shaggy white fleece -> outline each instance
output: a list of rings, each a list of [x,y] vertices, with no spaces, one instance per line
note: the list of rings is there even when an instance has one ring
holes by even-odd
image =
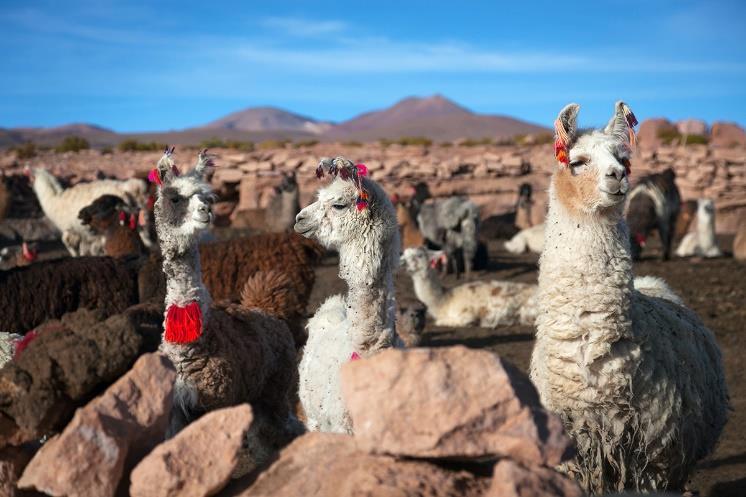
[[[504,244],[507,251],[516,254],[521,254],[527,252],[541,253],[544,246],[544,224],[539,224],[522,230]]]

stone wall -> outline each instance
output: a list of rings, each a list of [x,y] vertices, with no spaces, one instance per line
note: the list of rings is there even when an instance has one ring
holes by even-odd
[[[469,195],[481,206],[484,217],[505,212],[513,207],[519,185],[524,182],[532,183],[539,208],[534,210],[535,222],[541,222],[550,174],[556,166],[551,145],[525,146],[430,147],[369,144],[351,147],[334,144],[320,144],[308,147],[242,152],[231,150],[214,150],[217,167],[212,181],[226,192],[236,187],[239,191],[238,210],[265,207],[273,193],[272,187],[279,182],[281,171],[296,171],[301,190],[301,205],[311,202],[319,184],[314,174],[319,157],[341,155],[366,164],[373,178],[379,181],[391,192],[406,193],[408,185],[418,181],[426,181],[434,195],[442,197],[457,194]],[[671,167],[676,171],[678,184],[684,199],[713,198],[718,210],[718,232],[734,233],[740,215],[746,215],[746,146],[728,148],[703,145],[660,146],[656,148],[636,150],[633,162],[633,179]],[[18,171],[26,162],[33,167],[46,167],[63,176],[72,176],[73,180],[93,178],[98,170],[121,178],[144,173],[156,163],[160,153],[116,153],[103,155],[95,150],[78,153],[55,154],[46,153],[22,163],[9,154],[0,159],[0,167],[9,172]],[[183,168],[193,165],[196,151],[182,148],[176,152],[177,163]]]

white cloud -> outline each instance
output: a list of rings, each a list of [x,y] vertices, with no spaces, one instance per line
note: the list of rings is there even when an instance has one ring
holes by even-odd
[[[269,17],[262,19],[261,24],[268,28],[281,31],[290,36],[309,37],[321,36],[344,32],[348,27],[347,23],[337,20],[314,20],[302,18],[288,17]]]

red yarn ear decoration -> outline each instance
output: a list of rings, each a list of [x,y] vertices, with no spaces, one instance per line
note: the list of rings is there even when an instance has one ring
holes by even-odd
[[[170,343],[185,344],[191,343],[199,339],[202,334],[202,311],[197,301],[190,303],[183,307],[172,304],[167,311],[165,327],[165,340]]]
[[[555,156],[557,161],[564,165],[569,165],[569,158],[567,152],[567,148],[564,142],[558,137],[555,142],[554,146]]]
[[[148,178],[149,182],[157,184],[158,186],[162,186],[162,181],[158,170],[157,171],[157,168],[150,170],[148,174]]]
[[[125,212],[119,210],[118,217],[120,225],[124,225],[126,219],[126,215]]]
[[[352,361],[360,360],[361,358],[361,356],[356,352],[352,352],[352,353],[349,360]]]
[[[640,233],[635,233],[634,237],[636,241],[639,246],[644,248],[646,245],[646,237],[644,234]]]
[[[21,338],[17,340],[15,344],[14,359],[15,361],[19,358],[21,353],[25,350],[32,341],[38,337],[38,333],[34,330],[27,333]]]
[[[136,216],[134,213],[130,214],[129,223],[129,229],[133,231],[137,228],[137,218]]]
[[[363,177],[367,176],[368,175],[368,171],[367,167],[363,164],[356,164],[355,166],[357,171],[357,175]]]

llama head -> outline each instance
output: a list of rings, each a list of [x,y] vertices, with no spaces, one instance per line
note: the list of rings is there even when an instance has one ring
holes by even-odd
[[[698,220],[707,221],[714,217],[715,211],[714,203],[712,199],[706,198],[702,198],[698,200],[697,213]]]
[[[183,176],[176,167],[172,156],[173,148],[165,152],[150,176],[159,186],[154,208],[155,221],[158,237],[162,245],[181,253],[197,242],[209,226],[213,218],[211,208],[214,198],[211,188],[205,181],[205,175],[208,167],[212,166],[212,162],[204,150],[199,154],[197,162],[193,170]]]
[[[427,272],[429,268],[434,268],[439,264],[444,262],[445,254],[442,250],[430,250],[425,247],[413,247],[405,249],[401,257],[402,265],[409,274],[423,274]]]
[[[556,198],[571,215],[612,215],[616,217],[621,215],[626,195],[629,189],[629,173],[631,150],[632,128],[636,121],[625,103],[618,101],[615,106],[615,111],[605,128],[591,131],[579,131],[577,127],[578,104],[569,104],[561,111],[555,124],[557,131],[556,153],[560,168],[553,176],[552,185]]]
[[[296,174],[294,171],[289,173],[282,173],[282,179],[280,184],[274,189],[277,194],[286,193],[292,193],[297,191],[298,187]]]

